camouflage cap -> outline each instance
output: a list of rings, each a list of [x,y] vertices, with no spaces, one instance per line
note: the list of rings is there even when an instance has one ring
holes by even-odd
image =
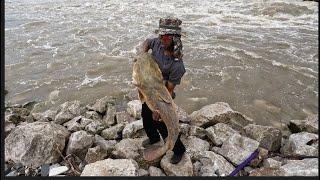
[[[181,20],[177,18],[168,17],[166,18],[160,18],[159,23],[159,29],[155,30],[155,33],[162,35],[167,34],[181,34],[181,28],[180,26],[182,22]]]

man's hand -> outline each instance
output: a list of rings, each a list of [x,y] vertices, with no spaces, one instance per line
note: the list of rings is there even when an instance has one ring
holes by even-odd
[[[153,110],[152,116],[153,120],[157,121],[161,121],[160,118],[160,114],[158,110],[154,111]]]

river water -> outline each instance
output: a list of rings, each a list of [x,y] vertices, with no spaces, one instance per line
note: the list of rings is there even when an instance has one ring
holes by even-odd
[[[190,113],[206,105],[221,101],[229,103],[231,108],[252,118],[258,124],[280,127],[281,122],[287,122],[292,119],[304,119],[307,115],[318,113],[318,3],[289,0],[204,0],[200,1],[184,0],[173,1],[167,0],[152,2],[145,0],[124,0],[120,2],[111,0],[5,0],[5,87],[9,92],[6,96],[6,103],[11,104],[33,101],[44,101],[46,108],[54,107],[68,100],[78,99],[85,105],[107,95],[121,97],[133,88],[131,83],[132,59],[141,43],[147,38],[156,37],[154,33],[160,17],[175,16],[183,20],[182,27],[188,36],[182,38],[184,49],[184,63],[187,71],[180,85],[176,88],[177,94],[176,103]]]

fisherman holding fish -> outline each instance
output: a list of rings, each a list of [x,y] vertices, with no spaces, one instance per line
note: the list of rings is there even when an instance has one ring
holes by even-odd
[[[180,84],[181,79],[185,72],[186,72],[182,58],[183,54],[182,53],[181,30],[180,26],[182,22],[179,18],[173,18],[167,17],[169,18],[161,18],[159,21],[159,28],[155,32],[159,35],[157,38],[149,39],[145,40],[143,44],[141,53],[148,52],[150,48],[153,52],[151,53],[158,65],[161,71],[165,85],[167,89],[171,95],[174,100],[175,94],[174,89],[176,85]],[[150,110],[146,103],[142,103],[142,113],[143,125],[148,138],[143,144],[145,146],[152,145],[160,142],[159,132],[164,140],[168,135],[168,131],[164,122],[160,120],[160,115],[158,112]],[[183,144],[180,139],[180,134],[172,150],[174,153],[171,159],[171,164],[177,164],[181,159],[186,150],[185,146]]]

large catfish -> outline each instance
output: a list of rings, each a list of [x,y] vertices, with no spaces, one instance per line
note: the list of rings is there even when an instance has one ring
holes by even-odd
[[[164,145],[162,146],[158,145],[154,145],[144,150],[143,155],[145,160],[152,161],[159,158],[165,154],[168,150],[172,150],[178,137],[179,131],[179,121],[176,112],[176,106],[169,92],[163,83],[163,79],[162,74],[157,63],[149,53],[141,53],[134,61],[132,79],[133,77],[133,83],[138,89],[139,93],[139,97],[142,103],[146,102],[147,106],[153,111],[157,111],[160,115],[161,120],[165,123],[168,131],[168,136]]]

